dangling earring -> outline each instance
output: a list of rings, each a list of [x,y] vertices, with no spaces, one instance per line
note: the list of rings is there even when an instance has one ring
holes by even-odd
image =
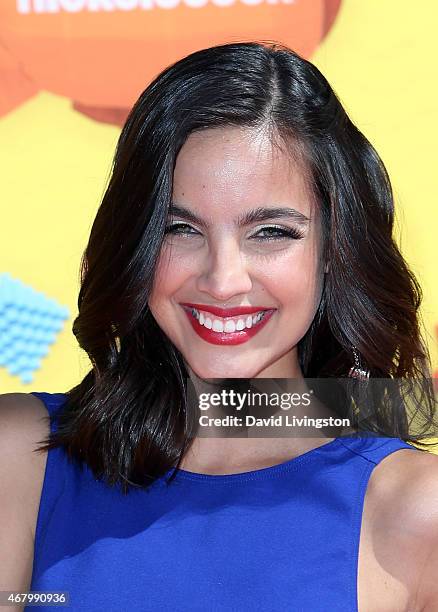
[[[348,377],[355,378],[362,381],[367,381],[370,376],[370,371],[367,369],[363,369],[360,364],[359,355],[356,349],[356,347],[352,346],[352,350],[354,358],[355,365],[350,368],[348,375]]]

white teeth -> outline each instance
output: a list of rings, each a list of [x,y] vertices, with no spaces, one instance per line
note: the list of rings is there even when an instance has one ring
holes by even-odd
[[[212,326],[213,331],[219,332],[223,332],[224,330],[224,326],[223,322],[216,319],[214,319],[213,322],[213,328]]]
[[[236,321],[231,319],[226,320],[215,318],[212,319],[204,313],[192,308],[191,313],[198,321],[202,325],[208,329],[213,329],[213,331],[218,332],[232,333],[236,331],[240,331],[246,328],[250,329],[254,325],[260,321],[265,316],[265,310],[254,315],[248,315],[246,319],[240,318]]]
[[[235,332],[236,330],[236,325],[234,321],[230,320],[225,322],[224,331],[230,333]]]

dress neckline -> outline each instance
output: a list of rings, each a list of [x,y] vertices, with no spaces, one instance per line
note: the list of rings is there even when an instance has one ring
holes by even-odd
[[[195,481],[200,481],[212,483],[233,483],[241,481],[250,481],[267,479],[295,469],[302,464],[308,462],[327,451],[337,447],[344,440],[350,436],[340,436],[326,443],[316,447],[281,463],[259,469],[229,474],[208,474],[189,471],[181,468],[177,468],[175,478],[177,480],[181,479]],[[168,478],[173,472],[175,468],[171,468],[165,473],[164,478]]]

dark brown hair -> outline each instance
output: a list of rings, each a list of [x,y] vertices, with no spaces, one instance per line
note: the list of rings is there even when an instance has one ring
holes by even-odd
[[[186,402],[185,397],[187,373],[181,355],[159,327],[147,307],[163,237],[172,193],[173,172],[178,152],[191,132],[224,126],[267,127],[291,150],[301,150],[322,215],[325,255],[330,262],[319,310],[298,348],[300,364],[305,378],[344,377],[353,363],[352,346],[356,347],[372,378],[414,380],[421,393],[416,410],[427,425],[433,421],[435,401],[429,370],[429,358],[419,330],[420,288],[393,239],[394,206],[392,190],[384,164],[368,140],[350,120],[331,86],[317,68],[288,48],[275,42],[244,42],[217,46],[196,52],[168,67],[152,81],[134,105],[120,134],[109,183],[96,216],[82,261],[78,313],[72,331],[90,359],[93,367],[79,384],[67,392],[67,399],[58,416],[58,430],[40,450],[63,446],[71,459],[86,462],[96,476],[129,491],[130,485],[144,487],[179,463],[188,448]],[[367,425],[371,428],[414,441],[404,407],[395,401]],[[356,412],[350,411],[353,426]]]

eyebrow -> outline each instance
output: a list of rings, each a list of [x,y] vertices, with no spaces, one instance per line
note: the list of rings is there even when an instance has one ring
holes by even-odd
[[[272,219],[287,219],[295,221],[300,224],[307,224],[310,220],[307,216],[293,208],[275,207],[259,207],[242,214],[236,220],[237,227],[244,227],[252,223],[264,221]],[[193,222],[204,228],[207,227],[207,223],[190,210],[178,204],[172,203],[169,209],[169,215],[180,217],[185,220]]]

